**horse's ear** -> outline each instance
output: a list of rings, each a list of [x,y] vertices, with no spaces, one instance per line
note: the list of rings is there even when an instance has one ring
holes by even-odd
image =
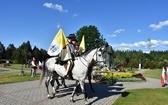
[[[97,50],[102,51],[102,48],[101,47]]]

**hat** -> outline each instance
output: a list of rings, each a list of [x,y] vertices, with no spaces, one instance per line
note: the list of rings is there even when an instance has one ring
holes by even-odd
[[[76,38],[75,34],[69,34],[70,35],[66,37],[68,38]]]

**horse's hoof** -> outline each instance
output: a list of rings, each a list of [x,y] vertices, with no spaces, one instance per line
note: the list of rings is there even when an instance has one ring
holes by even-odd
[[[52,93],[52,97],[55,97],[56,93]]]
[[[47,96],[48,99],[51,99],[51,96]]]
[[[89,102],[85,101],[85,105],[88,105],[88,103]]]
[[[76,100],[71,100],[69,101],[74,103],[75,101]]]
[[[60,86],[62,86],[62,84],[57,84]]]
[[[77,93],[76,92],[76,96],[79,96],[81,94]]]

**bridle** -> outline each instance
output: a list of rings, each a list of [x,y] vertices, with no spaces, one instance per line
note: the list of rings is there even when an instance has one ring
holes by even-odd
[[[93,54],[92,59],[90,63],[91,65],[97,65],[98,62],[104,62],[104,60],[103,61],[100,61],[98,60],[98,56],[100,56],[97,54],[98,53],[98,51],[100,49],[96,48],[96,52]],[[85,65],[87,67],[87,65],[80,59],[83,58],[86,62],[89,62],[85,59],[85,57],[83,57],[83,56],[79,57],[79,60],[82,62],[83,65]],[[96,59],[94,60],[94,56],[96,56]],[[103,55],[101,54],[101,55]],[[101,52],[102,53],[102,52]]]
[[[101,50],[97,48],[97,50],[95,54],[93,56],[96,54],[96,64],[103,63],[103,65],[105,61],[104,60],[104,57],[102,57],[103,59],[101,60],[97,59],[101,56],[102,56],[102,51]],[[101,53],[99,56],[98,51],[100,51]]]

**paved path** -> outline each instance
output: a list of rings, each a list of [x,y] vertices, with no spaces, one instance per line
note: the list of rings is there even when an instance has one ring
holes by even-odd
[[[65,88],[61,87],[60,90],[61,91],[55,95],[57,96],[52,99],[47,99],[47,94],[46,89],[43,82],[42,86],[39,89],[38,86],[39,81],[38,80],[36,81],[31,81],[27,82],[15,83],[10,84],[0,85],[0,105],[84,105],[84,99],[82,94],[78,95],[80,96],[75,96],[74,98],[76,102],[74,103],[70,103],[70,98],[73,87],[74,81],[69,80],[65,81],[69,88]],[[93,83],[93,86],[96,92],[94,94],[89,88],[89,86],[87,80],[86,86],[89,99],[88,98],[89,105],[112,105],[115,101],[120,95],[123,91],[131,89],[151,88],[162,88],[160,84],[160,80],[159,79],[155,79],[147,78],[147,81],[145,82],[119,82],[113,85],[101,84],[99,84]],[[51,87],[50,90],[51,92]]]

